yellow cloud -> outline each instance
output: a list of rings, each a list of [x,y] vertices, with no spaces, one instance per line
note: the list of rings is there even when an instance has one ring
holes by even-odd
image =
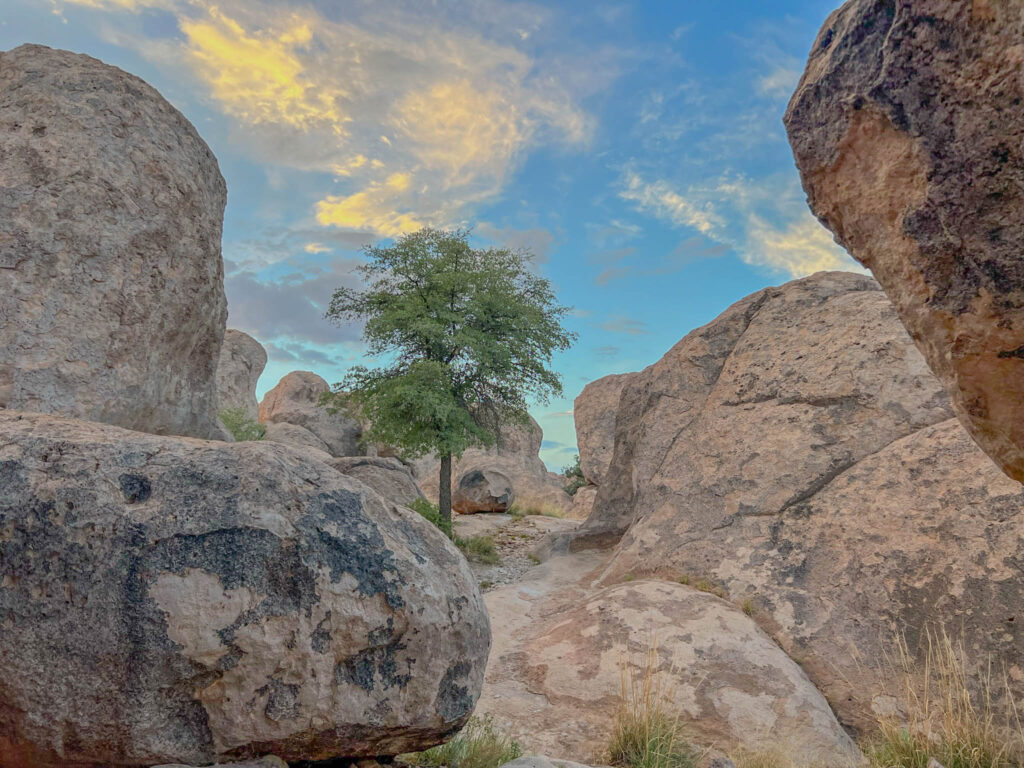
[[[403,188],[401,184],[408,181],[406,174],[393,174],[384,184],[372,183],[363,191],[347,196],[330,196],[316,204],[316,221],[322,225],[350,229],[374,231],[389,238],[419,230],[424,224],[413,215],[396,211],[395,193]]]
[[[312,254],[318,254],[331,251],[331,248],[320,243],[307,243],[304,248],[305,252]]]
[[[782,229],[774,227],[758,216],[750,215],[748,222],[748,246],[744,260],[787,272],[793,277],[800,277],[824,270],[866,271],[854,262],[844,249],[835,243],[830,232],[823,227],[807,210],[799,219]]]
[[[649,209],[658,215],[676,225],[690,227],[704,234],[708,234],[722,222],[709,202],[698,203],[692,202],[672,189],[668,182],[662,180],[646,183],[636,173],[628,173],[625,180],[625,188],[619,193],[622,198],[637,202],[641,208]]]
[[[180,18],[180,27],[188,42],[188,52],[198,76],[209,85],[213,97],[222,104],[226,112],[252,123],[283,123],[305,129],[324,123],[339,135],[349,118],[342,115],[336,101],[345,94],[339,89],[312,82],[308,77],[299,54],[312,40],[313,32],[308,22],[294,21],[280,34],[250,33],[237,22],[215,8],[210,8],[208,18],[200,20]]]

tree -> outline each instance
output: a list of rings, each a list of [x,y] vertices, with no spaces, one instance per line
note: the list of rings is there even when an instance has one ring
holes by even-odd
[[[441,460],[439,509],[444,520],[451,521],[451,461],[472,445],[490,446],[501,439],[501,425],[527,421],[527,402],[561,394],[561,379],[550,367],[553,352],[568,349],[577,336],[561,327],[568,308],[558,305],[549,281],[529,270],[529,252],[506,249],[475,249],[470,246],[468,230],[444,231],[426,228],[399,238],[390,247],[366,246],[366,263],[357,269],[365,285],[363,289],[340,288],[334,292],[326,317],[337,324],[354,320],[365,321],[363,336],[370,354],[382,360],[380,367],[356,366],[333,389],[332,408],[345,410],[369,422],[366,440],[396,446],[410,459],[434,451]]]

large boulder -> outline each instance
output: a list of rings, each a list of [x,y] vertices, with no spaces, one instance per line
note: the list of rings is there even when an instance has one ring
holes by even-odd
[[[511,480],[504,473],[492,468],[472,470],[464,474],[459,480],[452,494],[452,508],[460,514],[471,514],[479,512],[507,512],[515,501],[515,494]]]
[[[616,415],[622,390],[635,374],[613,374],[588,383],[575,400],[573,410],[581,467],[584,476],[593,486],[603,483],[613,455],[615,436]]]
[[[956,412],[976,441],[1011,477],[1024,482],[1024,232],[1024,106],[1020,75],[1024,60],[1024,3],[986,0],[911,0],[899,3],[851,0],[827,19],[811,51],[806,70],[784,119],[812,210],[846,248],[878,278],[933,370],[949,389]]]
[[[900,437],[953,416],[947,397],[897,319],[890,302],[871,277],[832,271],[762,290],[736,303],[711,323],[688,334],[659,361],[628,380],[619,402],[614,456],[590,517],[575,535],[571,548],[614,545],[638,515],[663,514],[682,518],[701,531],[753,515],[776,515],[813,495],[841,472]]]
[[[388,501],[406,506],[412,505],[416,500],[424,497],[412,476],[410,469],[398,459],[391,457],[342,457],[330,459],[327,463],[340,472],[356,479],[373,489]]]
[[[363,430],[361,424],[341,413],[331,414],[320,402],[320,397],[331,390],[328,384],[322,377],[308,371],[295,371],[284,376],[275,387],[266,393],[259,406],[259,421],[268,425],[282,423],[303,427],[327,445],[330,455],[337,457],[362,455],[366,451],[359,445]],[[268,439],[272,439],[268,432]]]
[[[152,433],[225,438],[217,421],[215,376],[226,316],[220,243],[226,188],[214,156],[187,119],[142,80],[87,56],[29,44],[0,55],[0,407],[63,414]]]
[[[233,329],[226,329],[217,370],[217,391],[220,410],[242,408],[253,421],[258,420],[258,402],[256,396],[256,386],[267,362],[267,353],[258,341],[244,332]]]
[[[328,445],[309,430],[304,427],[284,422],[276,423],[267,423],[264,439],[270,442],[282,443],[292,447],[304,450],[305,455],[325,461],[331,458],[330,449]],[[307,449],[313,449],[312,453]]]
[[[927,646],[927,633],[945,623],[967,650],[971,672],[983,677],[991,661],[1004,670],[1018,698],[1024,693],[1024,633],[1017,618],[1024,596],[1019,564],[1024,563],[1024,496],[1020,485],[1003,475],[954,418],[910,434],[859,460],[817,491],[777,514],[737,516],[718,526],[700,520],[693,508],[661,509],[639,519],[625,536],[603,576],[608,582],[654,573],[668,578],[707,579],[738,601],[751,600],[755,617],[803,667],[846,723],[865,734],[902,694],[885,659],[899,631],[915,654]]]
[[[488,615],[467,563],[445,536],[415,513],[386,502],[370,488],[284,446],[262,442],[224,443],[145,435],[103,425],[51,416],[0,411],[0,611],[0,763],[6,768],[91,768],[180,762],[194,766],[270,753],[289,761],[393,755],[435,745],[468,719],[478,695],[489,646]]]
[[[566,479],[549,471],[539,456],[544,433],[540,426],[531,416],[527,423],[507,425],[502,428],[500,440],[490,448],[471,448],[452,463],[453,486],[468,473],[478,470],[496,471],[504,474],[509,480],[518,503],[526,512],[552,511],[563,514],[571,507],[572,498],[564,489]],[[439,477],[440,463],[436,456],[431,455],[412,462],[413,473],[425,496],[436,503],[439,493]]]
[[[728,751],[755,751],[784,745],[795,764],[849,766],[857,763],[859,752],[804,672],[743,612],[720,598],[677,583],[651,580],[618,585],[594,592],[570,583],[546,594],[547,569],[564,567],[576,557],[561,557],[532,572],[523,582],[490,591],[484,596],[495,622],[495,646],[479,708],[530,751],[600,764],[606,759],[606,749],[625,694],[627,700],[647,684],[654,698],[664,697],[666,709],[680,716],[692,742]]]

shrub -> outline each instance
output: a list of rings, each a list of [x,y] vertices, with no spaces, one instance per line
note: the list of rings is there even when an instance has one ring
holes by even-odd
[[[582,487],[589,483],[584,477],[581,468],[580,461],[580,457],[577,453],[572,464],[563,467],[562,474],[567,478],[569,482],[564,488],[567,493],[572,497]]]
[[[524,752],[519,744],[496,729],[490,716],[486,716],[482,718],[472,717],[464,728],[447,743],[419,753],[403,755],[402,759],[415,765],[439,768],[497,768],[521,756]]]
[[[225,409],[219,412],[220,419],[238,442],[249,441],[256,441],[264,439],[266,432],[266,426],[252,419],[244,407],[238,407]]]
[[[484,564],[493,565],[500,563],[500,558],[497,552],[494,539],[490,536],[482,535],[465,538],[458,537],[454,539],[456,545],[468,559]]]
[[[508,514],[516,518],[521,518],[525,516],[542,516],[556,518],[564,518],[565,514],[562,509],[553,504],[541,501],[535,501],[530,500],[515,502],[507,511]]]
[[[670,709],[670,696],[662,690],[657,668],[658,658],[656,646],[652,646],[638,675],[631,666],[623,671],[621,703],[608,748],[610,763],[621,768],[694,768],[699,755],[686,738],[680,715]]]
[[[452,520],[447,520],[443,519],[437,506],[433,504],[424,498],[418,498],[409,506],[416,512],[440,529],[449,539],[455,540]]]
[[[972,687],[963,643],[954,643],[944,630],[926,633],[927,647],[922,665],[915,662],[903,637],[897,638],[896,652],[890,660],[894,678],[901,681],[904,717],[879,717],[878,734],[865,750],[873,768],[926,768],[932,758],[945,768],[1019,768],[1024,765],[1024,738],[1011,694],[1006,685],[996,685],[988,669]],[[998,709],[995,702],[1002,699],[1004,708]]]

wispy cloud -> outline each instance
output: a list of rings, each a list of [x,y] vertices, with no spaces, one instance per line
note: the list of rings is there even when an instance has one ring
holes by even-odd
[[[610,314],[598,327],[611,333],[616,333],[634,336],[641,335],[646,335],[651,333],[645,322],[622,315],[618,314]]]

